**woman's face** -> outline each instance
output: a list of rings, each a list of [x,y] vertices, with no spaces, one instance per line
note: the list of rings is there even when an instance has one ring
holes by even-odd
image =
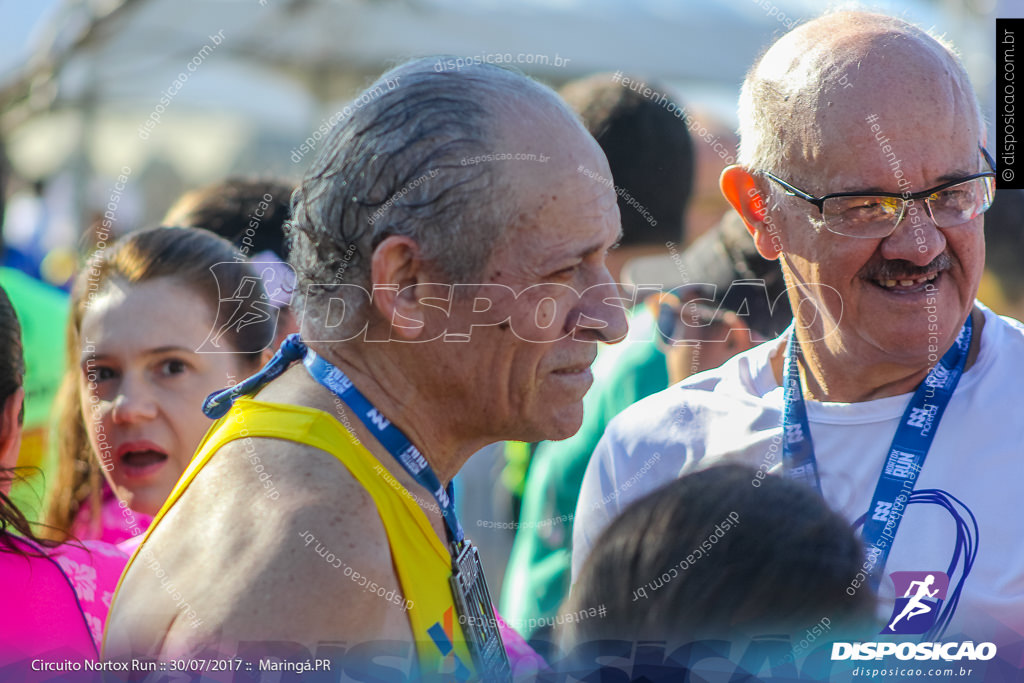
[[[155,515],[190,461],[200,441],[212,423],[200,410],[207,394],[240,380],[250,372],[237,353],[195,353],[210,333],[216,311],[200,295],[170,276],[129,285],[116,279],[110,280],[87,308],[81,324],[79,381],[84,421],[95,456],[117,496],[136,511]]]

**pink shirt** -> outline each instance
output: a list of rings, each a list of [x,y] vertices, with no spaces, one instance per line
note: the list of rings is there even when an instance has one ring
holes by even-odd
[[[514,679],[531,678],[544,671],[549,669],[544,659],[534,651],[518,632],[507,624],[498,612],[496,607],[492,606],[510,665]]]
[[[6,680],[52,680],[61,676],[52,672],[39,672],[34,660],[50,662],[97,660],[105,621],[118,580],[128,557],[114,546],[102,542],[88,541],[81,544],[66,544],[53,548],[40,548],[20,538],[4,535],[25,551],[42,550],[44,557],[22,556],[0,545],[0,676]]]
[[[71,528],[71,533],[74,538],[86,540],[98,540],[111,544],[117,544],[144,534],[153,520],[151,516],[132,510],[120,502],[104,480],[100,518],[93,521],[88,501],[84,502]]]

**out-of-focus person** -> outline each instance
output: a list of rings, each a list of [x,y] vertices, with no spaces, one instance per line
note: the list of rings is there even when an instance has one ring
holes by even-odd
[[[290,200],[294,187],[280,180],[233,177],[186,192],[174,203],[161,221],[163,225],[197,227],[206,229],[230,241],[241,254],[253,263],[271,302],[278,310],[274,349],[278,347],[284,338],[298,330],[294,314],[290,306],[294,288],[294,273],[287,263],[289,249],[283,226],[290,216]]]
[[[753,638],[790,636],[789,643],[779,643],[792,663],[801,636],[817,629],[821,637],[812,639],[816,648],[828,640],[870,635],[875,624],[875,597],[870,591],[846,592],[863,565],[864,554],[858,535],[809,488],[780,478],[767,478],[754,487],[756,469],[739,465],[723,465],[684,476],[631,503],[601,534],[560,611],[557,639],[562,652],[582,654],[593,663],[599,640],[667,642],[666,652],[696,641],[716,638],[730,643],[730,651],[744,652]],[[657,662],[680,677],[689,662]],[[642,676],[634,667],[633,678]]]
[[[1024,190],[1000,189],[996,194],[991,207],[986,213],[984,222],[986,250],[985,269],[979,287],[978,298],[988,303],[994,312],[1024,322]]]
[[[98,659],[98,648],[111,596],[127,557],[116,548],[102,543],[69,544],[59,545],[37,538],[31,523],[11,500],[9,494],[18,456],[24,412],[25,389],[23,383],[25,373],[20,326],[13,307],[4,290],[0,286],[0,587],[0,668],[6,680],[52,680],[58,675],[44,670],[41,666]]]
[[[100,539],[112,543],[140,537],[165,501],[210,426],[201,409],[205,396],[226,384],[239,381],[259,367],[263,350],[272,342],[274,312],[254,272],[228,241],[200,228],[165,227],[132,232],[92,256],[77,277],[72,294],[66,341],[67,371],[61,390],[59,414],[59,463],[56,480],[51,485],[48,524],[78,539]]]
[[[13,483],[11,497],[26,517],[36,522],[44,515],[47,484],[56,473],[56,435],[51,427],[64,368],[63,338],[69,309],[68,296],[60,290],[17,270],[0,267],[0,286],[4,287],[19,317],[25,341],[25,415],[18,466],[19,477]]]
[[[68,309],[67,296],[64,292],[38,279],[38,267],[30,266],[18,251],[9,247],[4,240],[5,218],[9,217],[6,203],[7,179],[10,174],[2,140],[0,140],[0,287],[4,288],[19,318],[24,339],[24,360],[26,368],[24,383],[25,399],[20,451],[17,463],[17,474],[10,490],[11,501],[30,521],[38,521],[43,511],[46,479],[55,465],[54,445],[49,427],[51,414],[63,371],[62,363],[53,361],[62,357],[62,337]]]
[[[616,82],[614,74],[603,73],[567,83],[559,91],[559,95],[577,113],[608,159],[611,178],[586,176],[594,182],[612,185],[616,193],[622,224],[622,240],[609,254],[608,265],[615,282],[622,282],[621,271],[627,261],[641,256],[664,254],[666,241],[682,241],[687,206],[692,193],[695,168],[695,146],[684,120],[675,113],[677,104],[664,85],[654,82],[647,84],[656,92],[649,96]]]
[[[718,367],[734,355],[781,333],[792,320],[792,314],[781,269],[777,263],[760,256],[742,220],[734,211],[730,211],[712,228],[681,252],[671,252],[667,255],[638,257],[627,263],[623,271],[624,279],[632,283],[663,283],[663,293],[646,298],[645,303],[656,328],[654,338],[665,355],[670,385],[703,371]]]

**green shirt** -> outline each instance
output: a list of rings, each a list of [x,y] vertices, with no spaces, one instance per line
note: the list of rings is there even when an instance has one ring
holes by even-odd
[[[37,467],[51,479],[55,463],[49,437],[49,422],[51,410],[62,379],[64,368],[66,321],[68,314],[68,296],[62,291],[33,278],[18,270],[0,267],[0,283],[11,301],[20,322],[26,371],[24,383],[25,396],[22,441],[18,464],[24,467]],[[11,492],[12,501],[31,522],[38,519],[44,492],[44,478],[39,470],[26,469],[20,472],[25,480],[14,482]]]
[[[527,638],[547,619],[555,616],[570,587],[572,522],[584,474],[591,456],[611,419],[634,402],[668,387],[668,374],[665,355],[655,343],[654,318],[645,307],[634,309],[631,317],[629,337],[619,344],[602,348],[594,365],[594,384],[584,398],[584,415],[581,429],[567,440],[540,444],[529,466],[518,529],[504,581],[500,609],[504,619]]]

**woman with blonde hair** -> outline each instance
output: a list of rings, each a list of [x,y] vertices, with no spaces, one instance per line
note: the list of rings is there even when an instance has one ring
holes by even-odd
[[[93,255],[76,280],[72,293],[67,340],[67,371],[58,400],[59,456],[57,480],[51,490],[47,523],[77,538],[100,538],[113,544],[141,535],[186,468],[210,423],[200,409],[205,395],[254,373],[273,337],[277,311],[268,301],[258,274],[228,241],[199,228],[160,227],[132,233]]]

